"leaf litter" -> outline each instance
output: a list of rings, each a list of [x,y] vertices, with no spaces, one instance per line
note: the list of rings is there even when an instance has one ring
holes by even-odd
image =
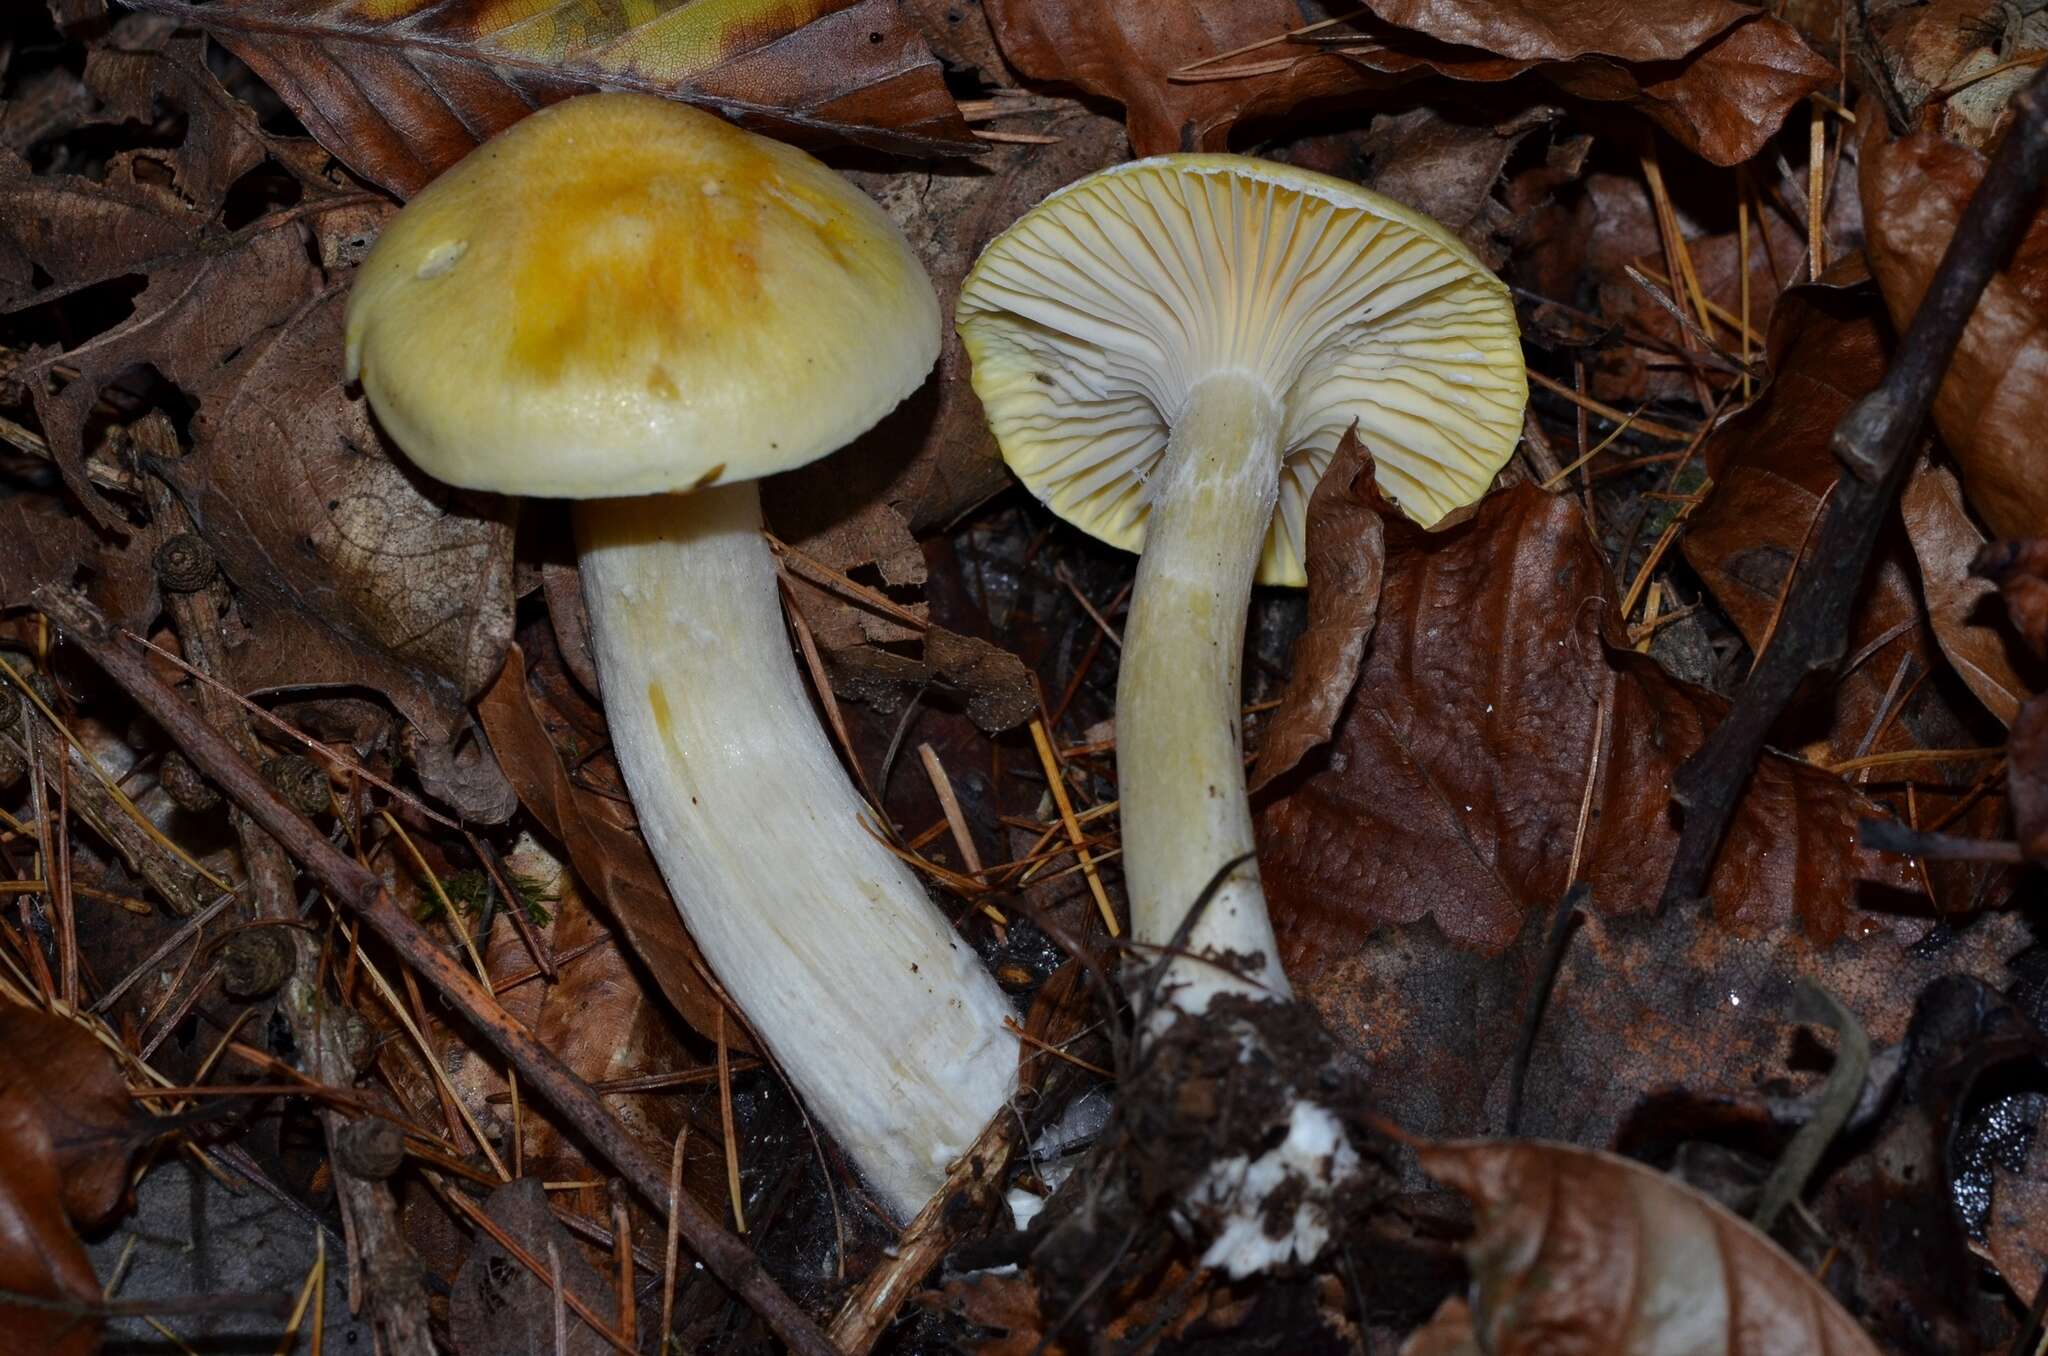
[[[255,920],[166,873],[167,844],[247,892],[238,838],[173,771],[175,749],[37,618],[36,589],[77,586],[121,628],[183,655],[153,544],[152,486],[174,495],[206,551],[235,689],[308,736],[332,793],[315,818],[490,984],[499,1012],[561,1056],[647,1157],[667,1162],[818,1323],[908,1253],[734,1022],[667,897],[611,763],[560,513],[432,486],[385,439],[335,361],[341,300],[393,202],[530,108],[598,84],[658,89],[826,151],[907,230],[947,305],[982,245],[1046,192],[1130,155],[1229,147],[1356,179],[1442,219],[1515,286],[1538,391],[1522,456],[1470,518],[1424,534],[1386,511],[1355,443],[1311,503],[1307,597],[1261,597],[1248,632],[1248,724],[1264,875],[1291,973],[1370,1107],[1404,1138],[1341,1263],[1255,1285],[1200,1273],[1168,1220],[1138,1217],[1141,1245],[1096,1277],[1015,1242],[985,1195],[952,1212],[943,1270],[910,1278],[863,1351],[1347,1350],[1633,1350],[1691,1322],[1725,1322],[1729,1351],[1995,1351],[2021,1332],[2040,1283],[2042,951],[2025,906],[2048,848],[2048,611],[2035,442],[2036,229],[1986,290],[1853,612],[1848,662],[1805,687],[1759,763],[1697,910],[1656,908],[1680,825],[1668,788],[1779,629],[1835,478],[1834,424],[1884,373],[2048,33],[1990,3],[1862,7],[1472,3],[1124,5],[1092,0],[565,8],[519,22],[487,6],[145,2],[136,13],[67,5],[0,48],[0,651],[36,694],[0,687],[6,1007],[23,1063],[5,1200],[33,1242],[5,1290],[64,1297],[79,1313],[0,1305],[50,1349],[94,1350],[99,1289],[75,1237],[119,1212],[130,1154],[154,1133],[102,1043],[57,1009],[67,974],[157,1078],[210,1085],[180,1146],[326,1226],[365,1227],[321,1141],[315,1107],[400,1126],[411,1158],[382,1181],[408,1252],[455,1297],[420,1317],[451,1350],[556,1350],[557,1281],[624,1339],[564,1318],[563,1350],[657,1349],[664,1311],[690,1350],[742,1350],[767,1339],[762,1312],[705,1274],[637,1203],[616,1208],[583,1126],[546,1112],[461,1013],[417,988],[414,958],[353,933],[308,890],[299,920],[358,1078],[292,1048],[274,1000],[221,987]],[[1112,716],[1127,559],[1077,537],[1010,486],[951,335],[932,381],[847,453],[767,487],[786,580],[888,834],[1055,1049],[1007,1184],[1074,1219],[1074,1153],[1119,1090],[1114,1020],[1084,974],[1116,967],[1090,886],[1119,901]],[[1800,1202],[1767,1238],[1735,1219],[1819,1104],[1835,1041],[1793,999],[1815,984],[1853,1011],[1874,1047],[1866,1083]],[[1865,820],[1934,846],[1910,856],[1863,845]],[[1102,1331],[1062,1324],[1079,1284]],[[304,747],[259,721],[265,755]]]

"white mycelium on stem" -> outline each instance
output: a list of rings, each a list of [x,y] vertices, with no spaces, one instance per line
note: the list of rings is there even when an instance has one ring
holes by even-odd
[[[1254,849],[1239,737],[1241,651],[1252,582],[1301,585],[1307,497],[1354,420],[1387,496],[1424,525],[1479,497],[1514,448],[1527,395],[1516,324],[1506,288],[1438,224],[1352,184],[1243,156],[1183,155],[1138,162],[1096,174],[1048,198],[990,245],[964,284],[956,318],[974,363],[974,381],[1010,466],[1057,513],[1104,540],[1142,552],[1126,630],[1117,699],[1117,755],[1125,869],[1136,941],[1168,944],[1220,867]],[[1319,1173],[1326,1188],[1357,1162],[1333,1116],[1304,1098],[1285,1116],[1286,1142],[1257,1161],[1221,1162],[1196,1194],[1235,1210],[1208,1259],[1242,1273],[1320,1248],[1328,1225],[1306,1203],[1284,1239],[1259,1224],[1263,1201],[1286,1180]],[[1281,1001],[1289,995],[1255,865],[1232,870],[1163,974],[1155,1032],[1177,1013],[1200,1018],[1220,996]]]
[[[721,982],[805,1102],[896,1213],[910,1217],[944,1181],[949,1159],[974,1141],[1014,1087],[1018,1047],[1007,1001],[910,872],[861,823],[865,810],[818,724],[787,639],[754,479],[813,461],[854,440],[921,383],[939,352],[939,316],[930,284],[904,237],[867,197],[808,156],[676,103],[641,95],[601,94],[566,101],[516,124],[432,184],[388,224],[358,277],[348,311],[347,355],[385,429],[423,471],[461,487],[573,498],[584,589],[612,744],[646,836],[686,924]]]

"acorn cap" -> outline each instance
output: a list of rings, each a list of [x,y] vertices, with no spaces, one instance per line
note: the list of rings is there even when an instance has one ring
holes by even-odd
[[[955,319],[973,363],[973,382],[1008,463],[1039,498],[1072,524],[1124,549],[1142,549],[1148,505],[1146,482],[1195,383],[1221,371],[1247,373],[1262,381],[1283,412],[1281,492],[1257,576],[1262,583],[1301,585],[1308,496],[1355,419],[1385,495],[1425,527],[1481,497],[1518,443],[1528,388],[1509,291],[1461,242],[1433,220],[1354,184],[1289,166],[1236,155],[1182,154],[1137,161],[1102,171],[1049,196],[988,246],[963,284]]]
[[[602,93],[570,99],[523,119],[430,184],[387,225],[359,273],[347,308],[346,371],[361,381],[384,427],[422,470],[449,484],[508,493],[583,498],[647,494],[757,478],[808,463],[853,440],[920,384],[940,350],[939,311],[929,279],[902,233],[868,196],[809,156],[684,105],[640,94]]]

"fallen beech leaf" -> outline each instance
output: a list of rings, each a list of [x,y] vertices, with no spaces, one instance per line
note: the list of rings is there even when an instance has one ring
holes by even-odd
[[[573,0],[545,9],[472,0],[138,0],[134,8],[171,16],[209,33],[246,62],[278,93],[323,144],[362,175],[407,197],[488,137],[540,106],[595,88],[628,89],[686,100],[775,135],[840,140],[910,154],[957,154],[976,147],[922,38],[890,0],[664,0],[628,7],[591,0]]]
[[[11,1002],[0,1006],[0,1290],[87,1305],[101,1302],[101,1289],[77,1229],[105,1225],[125,1199],[132,1153],[151,1137],[147,1117],[138,1112],[117,1059],[78,1023]],[[11,1350],[66,1356],[88,1356],[99,1349],[101,1322],[76,1314],[0,1303],[0,1344]]]
[[[1283,953],[1342,951],[1376,925],[1431,919],[1457,944],[1495,952],[1512,942],[1528,916],[1564,896],[1575,855],[1602,911],[1627,914],[1651,906],[1642,882],[1660,879],[1677,842],[1662,799],[1670,775],[1720,714],[1720,700],[1669,678],[1651,660],[1605,644],[1614,595],[1575,504],[1525,484],[1490,496],[1468,523],[1434,536],[1389,523],[1386,575],[1372,648],[1326,762],[1260,815],[1261,871],[1287,922]],[[1855,820],[1876,807],[1817,770],[1774,756],[1762,762],[1709,886],[1719,924],[1750,932],[1796,916],[1817,940],[1832,940],[1847,929],[1856,880],[1914,889],[1908,866],[1853,847]],[[1601,734],[1582,853],[1574,850],[1597,724]]]
[[[498,679],[477,703],[478,714],[521,803],[551,837],[563,844],[578,875],[603,906],[682,1019],[706,1037],[716,1032],[721,1004],[702,957],[684,929],[675,905],[625,803],[576,787],[549,736],[528,683],[526,659],[519,645],[513,644]],[[734,1047],[752,1050],[735,1034]]]
[[[1835,74],[1787,25],[1731,0],[1650,0],[1620,9],[1602,0],[1519,0],[1482,6],[1383,0],[1368,7],[1375,12],[1317,30],[1312,47],[1278,41],[1305,26],[1300,7],[1278,0],[1211,6],[1187,0],[1132,6],[1093,0],[989,0],[987,7],[1005,56],[1029,78],[1062,81],[1125,104],[1137,153],[1224,149],[1234,125],[1280,114],[1310,100],[1350,95],[1431,74],[1494,83],[1532,71],[1582,99],[1630,103],[1715,164],[1736,164],[1754,155],[1792,106]],[[1220,62],[1210,59],[1254,43],[1258,50]],[[1209,62],[1188,79],[1176,75],[1196,62]],[[1234,64],[1256,73],[1224,79]]]
[[[1950,970],[1999,973],[2022,925],[2005,912],[1980,918],[1946,949],[1910,949],[1930,929],[1932,912],[1910,863],[1860,849],[1855,822],[1880,808],[1838,779],[1775,754],[1763,759],[1710,882],[1711,912],[1651,911],[1678,837],[1663,800],[1670,776],[1722,713],[1721,700],[1670,677],[1650,658],[1604,642],[1615,595],[1574,501],[1522,486],[1490,495],[1472,521],[1433,537],[1391,521],[1379,616],[1359,684],[1327,750],[1312,755],[1257,820],[1262,870],[1287,972],[1335,1033],[1371,1056],[1384,1111],[1422,1134],[1489,1134],[1503,1123],[1513,1051],[1559,901],[1575,880],[1591,885],[1585,917],[1563,964],[1528,1071],[1524,1129],[1553,1138],[1607,1144],[1648,1093],[1733,1071],[1781,1067],[1784,996],[1806,977],[1851,1006],[1879,1045],[1901,1038],[1916,988]]]
[[[2008,269],[1991,277],[1953,358],[1934,402],[1934,420],[1960,468],[1964,492],[1993,535],[2012,537],[2038,533],[2048,520],[2048,450],[2039,433],[2048,422],[2048,216],[2037,216]],[[1903,332],[1917,308],[1986,165],[1982,155],[1926,132],[1884,143],[1873,123],[1873,139],[1863,147],[1860,176],[1871,266],[1895,325]]]
[[[1346,432],[1308,503],[1306,520],[1307,626],[1295,649],[1288,685],[1264,730],[1249,787],[1255,792],[1292,770],[1309,752],[1328,741],[1342,709],[1357,684],[1358,670],[1377,614],[1385,557],[1384,514],[1388,507],[1377,491],[1371,454],[1357,439],[1355,428]]]
[[[2048,689],[2048,674],[2023,649],[1991,582],[1970,573],[1970,565],[1986,542],[1968,514],[1957,478],[1946,466],[1923,461],[1906,484],[1900,505],[1906,533],[1915,553],[1929,621],[1944,654],[1974,694],[2000,722],[2010,726],[2030,692]]]
[[[2006,61],[2012,52],[2037,49],[2039,28],[2021,24],[2037,15],[2003,7],[1999,0],[1935,0],[1871,15],[1871,45],[1886,53],[1889,83],[1899,94],[1909,125],[1928,127],[1977,150],[1988,150],[2007,105],[2034,73],[2031,65]],[[1839,10],[1829,11],[1819,30],[1829,35],[1820,41],[1832,44],[1839,18]]]
[[[1792,107],[1834,78],[1833,67],[1810,50],[1790,26],[1728,1],[1655,0],[1627,7],[1625,19],[1606,0],[1519,0],[1484,7],[1421,5],[1395,0],[1376,9],[1409,13],[1428,41],[1417,43],[1401,28],[1383,29],[1367,25],[1367,38],[1348,55],[1367,69],[1398,77],[1420,72],[1479,82],[1505,81],[1531,71],[1569,94],[1588,101],[1626,103],[1672,135],[1679,143],[1716,165],[1737,165],[1756,155]],[[1466,31],[1474,14],[1483,13],[1488,40],[1476,50],[1444,45],[1438,26],[1462,7],[1466,12],[1453,31]]]
[[[1849,264],[1821,282],[1788,289],[1772,322],[1769,340],[1770,382],[1754,403],[1721,425],[1702,447],[1701,458],[1716,483],[1709,500],[1688,522],[1680,549],[1754,651],[1764,644],[1781,611],[1781,600],[1797,563],[1812,544],[1825,498],[1841,469],[1829,446],[1834,427],[1853,402],[1877,386],[1889,355],[1889,329],[1874,288]],[[1916,746],[1902,721],[1888,726],[1888,740],[1863,748],[1902,662],[1910,663],[1909,681],[1941,663],[1933,638],[1919,620],[1922,610],[1907,544],[1895,528],[1883,542],[1851,627],[1847,653],[1861,662],[1809,691],[1784,740],[1825,761],[1840,761],[1864,752]]]
[[[1433,1144],[1416,1150],[1423,1169],[1470,1196],[1479,1210],[1478,1231],[1466,1250],[1474,1273],[1475,1317],[1484,1350],[1499,1356],[1551,1356],[1565,1350],[1648,1356],[1671,1351],[1710,1351],[1731,1356],[1772,1356],[1795,1351],[1820,1356],[1879,1356],[1876,1344],[1811,1276],[1763,1235],[1703,1194],[1631,1160],[1566,1144],[1498,1141]]]

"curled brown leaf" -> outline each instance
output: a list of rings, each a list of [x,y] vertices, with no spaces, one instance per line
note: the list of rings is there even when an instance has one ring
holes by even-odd
[[[1347,431],[1309,501],[1306,520],[1307,626],[1295,649],[1289,682],[1263,732],[1257,762],[1248,783],[1255,792],[1294,769],[1309,752],[1326,743],[1357,682],[1359,668],[1376,616],[1385,561],[1384,501],[1377,492],[1371,452],[1357,440],[1355,428]]]
[[[1501,1356],[1550,1356],[1567,1350],[1637,1356],[1673,1350],[1711,1351],[1732,1356],[1772,1356],[1795,1351],[1818,1356],[1877,1356],[1879,1348],[1820,1285],[1770,1240],[1704,1194],[1625,1158],[1566,1144],[1499,1141],[1434,1144],[1416,1150],[1424,1170],[1468,1195],[1479,1209],[1478,1229],[1467,1249],[1475,1280],[1474,1315],[1483,1350]]]

